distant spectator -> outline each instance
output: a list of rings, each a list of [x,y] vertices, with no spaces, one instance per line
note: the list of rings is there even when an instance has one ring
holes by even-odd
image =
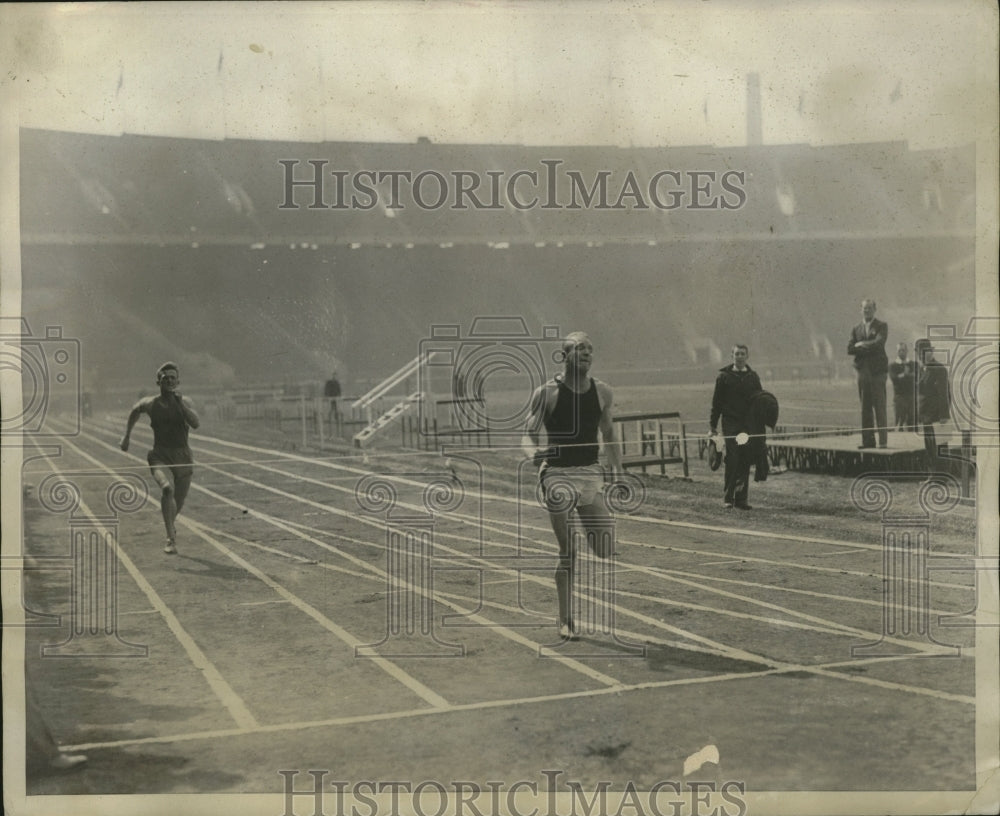
[[[904,431],[916,431],[915,403],[916,399],[916,363],[912,360],[908,360],[908,348],[906,343],[902,342],[897,345],[897,358],[889,366],[889,377],[892,383],[894,392],[894,423],[897,430]]]
[[[915,353],[919,366],[917,385],[917,420],[923,428],[926,451],[933,461],[937,456],[937,446],[934,425],[950,419],[950,390],[947,368],[935,359],[930,341],[923,337],[915,343]]]
[[[326,382],[324,388],[324,396],[330,400],[328,412],[328,423],[332,425],[335,423],[339,427],[340,420],[338,400],[341,395],[341,386],[337,377],[336,370]]]
[[[766,429],[769,428],[774,431],[779,415],[779,405],[775,396],[767,391],[761,391],[751,396],[747,419],[747,429],[750,439],[747,445],[750,462],[754,468],[754,482],[766,481],[769,472],[769,464],[767,454]]]
[[[885,350],[885,345],[888,335],[888,324],[875,318],[876,304],[873,299],[864,299],[861,304],[863,320],[852,329],[846,353],[854,357],[854,367],[856,371],[861,410],[862,443],[859,448],[875,448],[877,432],[879,448],[887,448],[886,380],[888,369],[888,360]]]

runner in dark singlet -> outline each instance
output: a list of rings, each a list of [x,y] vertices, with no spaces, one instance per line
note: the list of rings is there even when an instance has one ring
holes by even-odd
[[[547,465],[561,467],[586,467],[597,463],[599,448],[597,434],[601,416],[601,407],[595,380],[590,379],[590,388],[582,394],[575,393],[565,382],[554,378],[557,388],[556,403],[551,412],[542,418],[550,445],[557,443],[546,458]]]
[[[149,415],[154,437],[153,448],[146,455],[153,476],[161,490],[161,508],[168,539],[163,551],[172,554],[177,553],[175,521],[189,492],[193,471],[193,458],[188,442],[188,429],[199,427],[200,421],[191,401],[178,392],[179,371],[175,363],[166,362],[157,370],[157,382],[161,390],[158,396],[140,399],[133,407],[128,417],[126,431],[121,443],[121,450],[128,451],[131,431],[142,413]]]
[[[609,385],[588,376],[594,348],[586,334],[574,331],[563,342],[564,372],[534,390],[531,401],[531,413],[526,428],[523,450],[540,465],[539,477],[553,529],[559,545],[559,562],[555,574],[559,608],[558,623],[561,637],[575,639],[577,635],[571,612],[575,554],[570,534],[570,517],[574,510],[588,534],[587,539],[597,557],[606,558],[612,554],[604,550],[611,544],[598,530],[606,530],[610,515],[604,501],[603,488],[606,473],[598,462],[599,451],[598,430],[602,438],[612,481],[618,480],[621,470],[621,454],[616,440],[612,416],[613,395]],[[540,433],[545,428],[547,449],[540,444]]]

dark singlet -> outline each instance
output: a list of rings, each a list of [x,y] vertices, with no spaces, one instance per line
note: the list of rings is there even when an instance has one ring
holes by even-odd
[[[171,397],[167,399],[158,396],[149,407],[150,421],[154,436],[154,448],[167,449],[188,449],[188,424],[178,402]]]
[[[587,466],[598,462],[599,447],[597,437],[601,414],[596,382],[591,379],[591,387],[584,393],[578,394],[558,380],[558,395],[556,404],[550,415],[543,420],[549,442],[554,445],[554,453],[545,459],[549,465],[566,467]]]

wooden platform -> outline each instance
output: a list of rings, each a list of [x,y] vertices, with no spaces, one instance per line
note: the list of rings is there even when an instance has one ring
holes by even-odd
[[[887,448],[869,448],[859,449],[862,440],[859,433],[832,435],[776,436],[768,438],[768,456],[772,466],[782,465],[792,470],[831,473],[842,475],[852,475],[873,469],[897,471],[925,469],[927,464],[927,456],[922,435],[896,432],[888,435]]]
[[[938,454],[932,462],[925,448],[922,435],[903,432],[889,432],[887,448],[859,448],[861,441],[859,433],[826,434],[808,433],[776,434],[768,440],[768,457],[772,467],[783,466],[790,470],[854,476],[873,471],[897,473],[927,472],[931,466],[937,472],[946,472],[958,479],[962,503],[974,503],[975,492],[976,450],[968,434],[956,431],[938,431]]]

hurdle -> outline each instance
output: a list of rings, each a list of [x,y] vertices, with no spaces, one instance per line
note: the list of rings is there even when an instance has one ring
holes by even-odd
[[[689,471],[686,432],[686,427],[679,412],[660,413],[648,413],[626,414],[614,417],[614,422],[620,426],[619,442],[622,454],[622,467],[625,469],[639,467],[645,475],[648,467],[659,466],[661,476],[666,476],[666,464],[682,464],[683,476],[689,479]],[[664,433],[664,421],[668,421],[674,425],[675,430],[671,433]]]

